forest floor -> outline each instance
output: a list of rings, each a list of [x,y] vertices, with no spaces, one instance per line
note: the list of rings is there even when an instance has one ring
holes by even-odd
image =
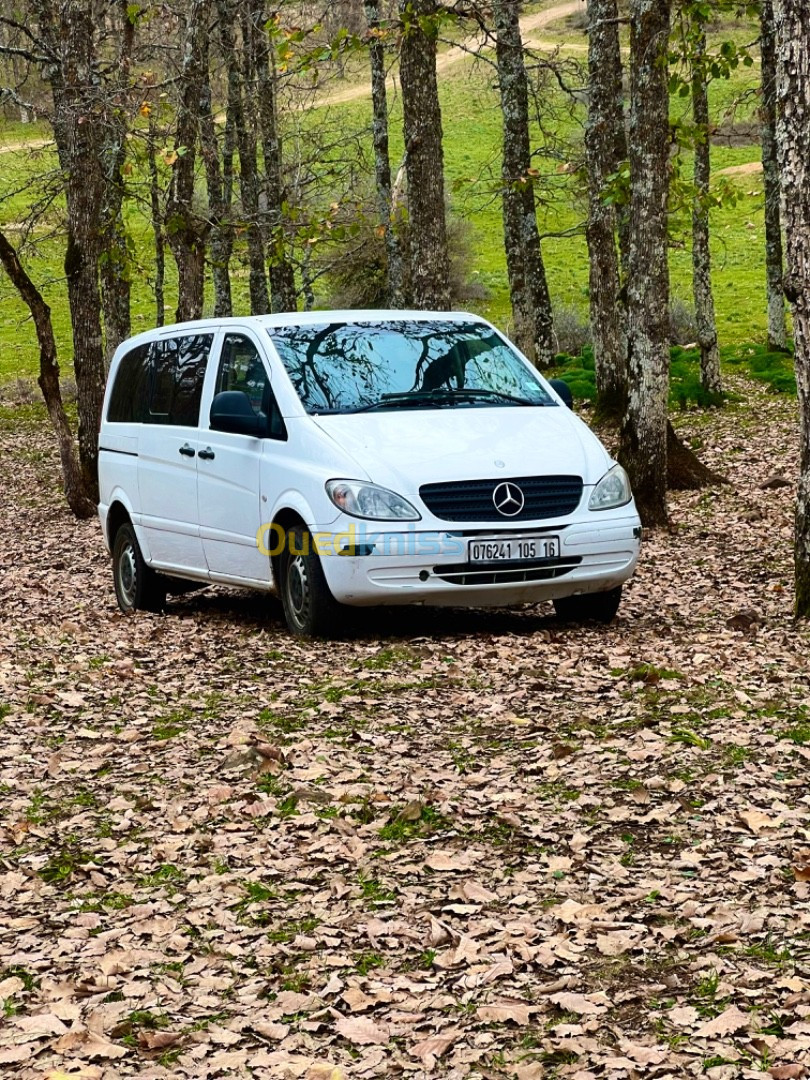
[[[20,1078],[219,1077],[578,1077],[803,1077],[810,1057],[809,637],[791,618],[792,486],[762,488],[773,475],[795,476],[796,402],[738,382],[745,400],[715,414],[678,414],[675,422],[710,464],[732,480],[726,488],[672,496],[673,530],[647,537],[639,570],[613,627],[562,627],[545,606],[508,612],[396,610],[367,615],[345,642],[302,644],[283,631],[277,606],[256,595],[214,589],[173,601],[166,616],[120,616],[97,523],[73,521],[60,500],[57,458],[39,409],[0,412],[0,870],[0,1072]]]

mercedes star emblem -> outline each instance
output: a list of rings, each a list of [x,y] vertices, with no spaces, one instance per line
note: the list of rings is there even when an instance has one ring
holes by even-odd
[[[516,516],[524,509],[525,501],[524,495],[521,489],[513,483],[506,482],[498,485],[493,492],[493,502],[495,507],[503,516],[510,517]]]

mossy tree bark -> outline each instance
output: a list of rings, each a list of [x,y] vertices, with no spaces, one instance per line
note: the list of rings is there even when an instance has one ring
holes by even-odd
[[[98,87],[99,78],[95,11],[92,0],[67,0],[56,7],[51,0],[35,0],[31,6],[48,61],[42,71],[51,88],[53,104],[52,125],[65,192],[67,236],[65,270],[71,321],[79,417],[78,442],[83,489],[91,500],[98,500],[97,445],[106,380],[99,270],[102,229],[102,211],[105,192],[102,140],[107,102]]]
[[[700,379],[703,390],[720,396],[722,389],[718,342],[711,274],[709,199],[711,164],[711,136],[708,94],[705,27],[701,24],[696,31],[694,54],[691,59],[691,98],[696,137],[694,155],[694,179],[695,191],[692,214],[692,254],[693,290],[700,355]]]
[[[233,249],[234,232],[231,217],[233,189],[233,125],[226,111],[226,126],[222,155],[213,113],[207,39],[203,44],[206,51],[203,85],[201,89],[199,127],[200,151],[205,171],[210,221],[210,259],[214,293],[213,317],[230,317],[233,313],[230,265]]]
[[[618,224],[615,203],[606,201],[609,178],[615,175],[626,156],[623,97],[623,67],[620,49],[617,0],[588,0],[588,111],[585,140],[588,193],[588,220],[586,234],[589,257],[590,318],[594,349],[599,413],[607,419],[621,417],[626,409],[628,386],[628,366],[620,265],[616,231]]]
[[[176,312],[176,321],[200,319],[203,311],[205,259],[208,224],[194,209],[195,169],[199,128],[199,104],[205,81],[205,70],[208,0],[191,0],[187,10],[179,84],[180,94],[177,116],[174,157],[167,204],[165,225],[167,240],[176,264],[178,273],[178,302]]]
[[[782,277],[784,260],[781,219],[779,167],[776,142],[776,59],[772,0],[761,0],[761,36],[760,40],[762,83],[761,136],[763,175],[765,202],[765,251],[768,321],[768,344],[770,349],[783,350],[787,349],[787,336],[784,293]]]
[[[552,309],[537,223],[529,125],[529,92],[520,25],[520,0],[496,0],[494,7],[496,50],[503,132],[502,169],[502,199],[505,249],[516,340],[521,349],[541,368],[549,367],[554,357],[554,343]]]
[[[392,177],[390,164],[388,110],[385,62],[385,49],[380,33],[380,9],[379,0],[365,0],[364,8],[368,29],[368,33],[373,117],[372,122],[375,174],[375,184],[380,225],[384,231],[385,239],[388,305],[393,308],[403,308],[406,302],[403,289],[404,277],[404,266],[402,246],[396,227],[392,194]]]
[[[806,31],[810,21],[810,0],[773,0],[777,64],[777,142],[786,235],[786,272],[784,278],[785,294],[792,305],[795,343],[795,364],[800,416],[800,469],[795,524],[795,575],[797,616],[810,618],[810,37]]]
[[[271,14],[265,10],[265,0],[250,0],[250,43],[256,82],[256,94],[263,163],[263,190],[265,205],[263,228],[268,264],[271,311],[276,312],[292,312],[297,310],[297,295],[294,265],[289,254],[288,223],[284,208],[287,198],[283,167],[283,152],[278,113],[278,77],[273,46],[266,27]]]
[[[662,526],[668,523],[666,489],[667,467],[667,413],[669,382],[669,286],[667,240],[667,206],[669,186],[669,100],[667,63],[671,0],[630,0],[631,87],[629,153],[631,179],[627,294],[628,318],[629,396],[621,431],[620,459],[628,472],[642,520],[646,526]]]
[[[436,44],[438,32],[438,13],[436,0],[400,0],[399,8],[402,27],[400,70],[408,191],[411,285],[414,307],[426,310],[447,310],[450,306],[449,260],[445,208],[443,136],[436,70]]]

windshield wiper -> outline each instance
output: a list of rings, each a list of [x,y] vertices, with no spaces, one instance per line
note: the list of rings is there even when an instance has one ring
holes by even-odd
[[[537,402],[507,394],[503,392],[486,389],[470,388],[453,389],[449,388],[440,390],[392,393],[382,395],[378,401],[347,411],[358,413],[388,408],[415,408],[427,406],[444,406],[451,405],[458,401],[471,401],[477,398],[493,399],[523,406],[554,404],[550,402]]]
[[[476,397],[492,398],[524,406],[544,406],[554,402],[537,401],[533,401],[529,399],[520,397],[504,392],[483,388],[463,388],[456,390],[450,390],[446,392],[458,398],[471,398]]]

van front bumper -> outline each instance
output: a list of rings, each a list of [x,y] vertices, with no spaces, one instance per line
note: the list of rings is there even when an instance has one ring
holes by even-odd
[[[341,603],[356,606],[415,604],[443,606],[501,606],[550,600],[575,594],[607,591],[631,578],[639,557],[641,529],[638,517],[633,514],[582,523],[507,530],[482,527],[456,532],[395,531],[357,527],[356,531],[320,534],[319,550],[323,569],[332,595]],[[468,542],[477,538],[513,539],[528,536],[559,536],[559,554],[552,558],[474,563],[468,559]]]

